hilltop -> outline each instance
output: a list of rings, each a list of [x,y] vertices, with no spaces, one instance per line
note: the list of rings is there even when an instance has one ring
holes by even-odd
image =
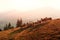
[[[0,32],[0,40],[60,40],[60,19],[51,19],[53,20],[49,20],[45,21],[47,20],[41,20],[44,22],[38,21],[40,22],[31,23],[30,27],[29,24],[23,27],[24,28],[19,27],[7,30],[3,31]],[[35,25],[32,25],[33,24]]]

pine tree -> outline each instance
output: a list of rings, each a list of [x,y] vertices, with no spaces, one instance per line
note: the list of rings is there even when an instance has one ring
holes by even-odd
[[[15,28],[14,27],[14,25],[13,27],[9,21],[8,28],[9,29]]]
[[[4,30],[6,30],[14,28],[13,25],[12,27],[10,21],[8,25],[6,24],[4,28]]]
[[[3,30],[1,29],[0,29],[1,32]]]
[[[16,27],[21,27],[22,23],[22,18],[20,21],[18,18],[17,22]]]
[[[7,30],[8,28],[7,23],[4,28],[4,30]]]
[[[11,27],[11,23],[9,21],[8,28],[9,30]]]

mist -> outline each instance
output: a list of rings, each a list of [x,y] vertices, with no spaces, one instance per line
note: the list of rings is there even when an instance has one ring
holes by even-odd
[[[15,26],[16,24],[17,19],[23,18],[22,19],[24,24],[25,23],[29,22],[33,21],[31,22],[39,20],[42,18],[46,17],[59,18],[60,17],[59,13],[60,15],[60,10],[55,9],[50,7],[43,7],[38,9],[32,10],[31,10],[23,12],[15,10],[5,12],[1,12],[0,15],[0,28],[2,28],[6,25],[4,24],[8,24],[10,21],[12,25]]]

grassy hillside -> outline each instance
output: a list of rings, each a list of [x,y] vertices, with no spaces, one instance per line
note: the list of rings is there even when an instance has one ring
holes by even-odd
[[[56,19],[52,20],[48,20],[41,23],[37,22],[34,26],[32,24],[29,28],[28,25],[24,26],[24,28],[19,28],[21,27],[10,29],[5,31],[1,31],[0,34],[0,40],[60,40],[60,19]]]

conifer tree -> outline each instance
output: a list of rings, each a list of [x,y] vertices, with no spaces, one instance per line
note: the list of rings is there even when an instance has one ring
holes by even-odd
[[[4,30],[7,30],[8,28],[7,23],[4,28]]]
[[[4,30],[6,30],[14,28],[13,25],[12,27],[10,21],[8,25],[6,24],[4,28]]]
[[[0,29],[1,32],[3,30],[1,29]]]
[[[22,23],[22,19],[19,20],[18,18],[17,22],[16,27],[21,27]]]
[[[11,23],[9,21],[8,28],[9,30],[11,27]]]

